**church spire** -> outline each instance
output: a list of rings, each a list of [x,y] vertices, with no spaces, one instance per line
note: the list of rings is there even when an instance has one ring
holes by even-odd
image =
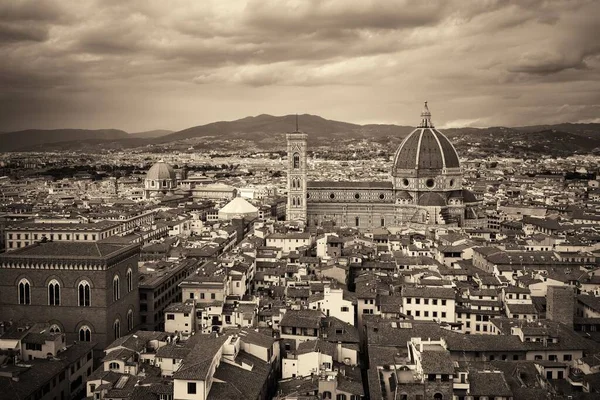
[[[421,122],[419,126],[419,127],[424,128],[433,128],[433,125],[431,121],[431,114],[428,108],[427,101],[424,102],[424,107],[421,113]]]

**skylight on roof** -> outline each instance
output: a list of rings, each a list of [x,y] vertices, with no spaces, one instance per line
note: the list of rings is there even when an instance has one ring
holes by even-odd
[[[120,377],[115,386],[115,388],[120,389],[122,389],[126,384],[129,378],[129,376],[123,376],[121,377]]]

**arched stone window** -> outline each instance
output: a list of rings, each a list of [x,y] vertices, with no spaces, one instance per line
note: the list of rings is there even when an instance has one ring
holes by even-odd
[[[332,393],[328,391],[324,391],[322,394],[322,398],[323,400],[332,399]]]
[[[91,329],[86,325],[84,325],[80,327],[79,332],[79,340],[83,342],[90,342],[91,340]]]
[[[134,326],[134,317],[133,310],[129,309],[127,315],[127,331],[130,332],[133,330]]]
[[[49,329],[50,332],[53,333],[60,333],[61,331],[61,329],[59,325],[57,324],[52,324]]]
[[[127,271],[126,277],[127,283],[127,291],[130,292],[133,290],[133,275],[132,270],[130,267]]]
[[[120,299],[120,280],[118,276],[119,275],[115,275],[113,281],[113,301],[116,301]]]
[[[19,303],[19,304],[23,304],[27,305],[31,304],[31,285],[29,281],[24,278],[19,281],[18,287]]]
[[[91,304],[91,291],[89,282],[88,282],[84,280],[79,283],[78,288],[78,305],[84,307],[89,307]]]
[[[299,153],[294,153],[293,158],[293,168],[299,168],[300,166],[300,157]]]
[[[117,370],[117,372],[120,368],[119,364],[116,362],[113,362],[109,363],[109,370]]]
[[[120,320],[117,318],[114,323],[113,330],[114,328],[114,338],[115,340],[121,337]]]
[[[48,285],[48,304],[51,305],[55,306],[59,306],[61,302],[60,299],[60,285],[58,281],[54,279],[53,278]]]

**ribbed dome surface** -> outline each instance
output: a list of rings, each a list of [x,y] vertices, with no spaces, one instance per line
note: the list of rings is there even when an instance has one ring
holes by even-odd
[[[171,166],[163,161],[159,161],[151,167],[147,174],[146,179],[151,180],[175,180],[176,176],[175,172]]]
[[[416,128],[401,144],[396,153],[394,169],[430,169],[459,168],[460,166],[458,155],[454,147],[445,135],[433,128]]]

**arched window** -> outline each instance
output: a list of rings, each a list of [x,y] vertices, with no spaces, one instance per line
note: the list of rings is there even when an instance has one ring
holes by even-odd
[[[443,399],[443,395],[440,393],[435,393],[434,398],[434,400],[441,400]]]
[[[119,370],[120,368],[119,364],[116,362],[113,362],[109,363],[109,369],[112,370]]]
[[[56,324],[52,324],[50,327],[49,331],[52,333],[59,333],[61,332],[61,328]]]
[[[294,153],[293,158],[293,168],[299,168],[300,166],[300,155],[298,153]]]
[[[336,400],[347,400],[347,398],[346,394],[337,394],[336,396]]]
[[[118,275],[115,275],[115,276],[113,280],[113,300],[116,301],[120,299],[120,281]]]
[[[19,282],[18,286],[19,296],[19,304],[31,304],[31,287],[30,282],[26,279],[21,279]]]
[[[130,267],[127,271],[126,279],[127,281],[127,291],[130,292],[133,290],[133,280],[132,271]]]
[[[58,281],[56,280],[52,280],[48,285],[48,303],[49,305],[58,306],[60,305],[60,285]]]
[[[355,217],[355,226],[359,227],[358,226],[360,225],[360,221],[359,217]]]
[[[89,307],[91,304],[90,286],[89,282],[88,282],[84,280],[79,283],[78,288],[78,305],[84,307]]]
[[[322,398],[323,400],[332,399],[332,393],[328,391],[324,391],[322,394]]]
[[[118,319],[116,319],[114,323],[114,338],[115,340],[119,338],[120,338],[121,334],[120,325],[120,320]]]
[[[134,319],[133,310],[130,309],[127,314],[127,332],[131,332],[133,330],[134,326]]]
[[[90,342],[91,340],[91,330],[86,324],[79,329],[79,340],[83,342]]]

